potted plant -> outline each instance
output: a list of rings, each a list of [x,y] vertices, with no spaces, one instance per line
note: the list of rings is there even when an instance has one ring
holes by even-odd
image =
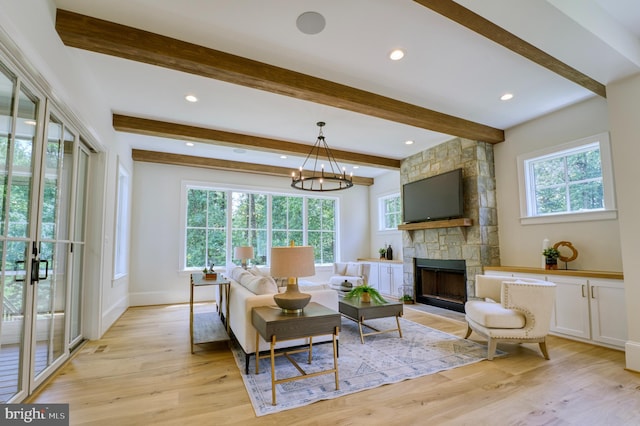
[[[213,269],[214,265],[212,264],[210,268],[205,267],[203,270],[203,279],[208,280],[216,280],[217,278],[217,274]]]
[[[379,251],[380,259],[386,259],[386,250],[385,248],[381,248],[377,251]]]
[[[364,283],[364,284],[357,286],[347,293],[344,297],[348,299],[355,298],[360,298],[362,303],[369,303],[372,301],[377,304],[383,304],[387,302],[374,287],[369,286],[368,284]]]
[[[542,253],[545,258],[545,269],[549,270],[553,270],[557,269],[557,260],[560,255],[559,250],[553,247],[544,249]]]
[[[412,296],[408,295],[403,295],[400,300],[401,301],[405,304],[413,304],[414,302]]]
[[[405,304],[412,304],[414,303],[413,292],[414,294],[413,287],[414,286],[409,285],[402,285],[398,290],[398,299]]]

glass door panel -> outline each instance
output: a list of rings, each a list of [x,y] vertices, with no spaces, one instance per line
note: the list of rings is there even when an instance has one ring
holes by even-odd
[[[27,284],[27,273],[25,269],[24,259],[28,258],[29,244],[24,241],[5,241],[0,250],[0,254],[3,260],[1,289],[2,287],[2,317],[0,325],[0,403],[6,403],[20,391],[24,389],[23,376],[24,357],[25,307]]]
[[[58,118],[50,113],[47,128],[46,148],[44,154],[43,166],[39,253],[35,262],[38,266],[38,279],[36,285],[35,357],[33,376],[37,381],[40,374],[62,356],[66,355],[66,342],[65,333],[69,251],[71,246],[69,236],[69,218],[72,190],[74,134],[68,130]]]
[[[34,376],[36,377],[65,353],[65,332],[66,280],[68,243],[44,242],[40,244],[39,280],[36,286],[36,301],[37,305],[35,334],[36,333]]]
[[[89,153],[81,146],[78,152],[78,160],[76,184],[74,226],[72,252],[72,274],[70,288],[70,305],[68,311],[70,318],[69,342],[70,346],[74,346],[81,342],[82,336],[82,326],[81,322],[82,310],[82,299],[83,295],[82,290],[84,257],[85,223],[85,215],[86,207],[89,159]]]
[[[30,258],[32,246],[31,224],[33,217],[33,183],[39,103],[38,99],[21,86],[17,78],[0,66],[0,190],[2,194],[0,213],[0,295],[2,299],[0,333],[0,402],[8,402],[27,390],[29,341],[24,337],[30,335],[31,325],[25,318],[30,318],[29,301],[32,297],[29,279]]]

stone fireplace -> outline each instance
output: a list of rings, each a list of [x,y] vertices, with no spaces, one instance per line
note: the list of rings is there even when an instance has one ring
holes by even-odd
[[[493,145],[460,138],[456,138],[403,160],[401,167],[401,184],[414,181],[439,174],[459,168],[463,168],[464,202],[464,217],[472,220],[472,226],[437,227],[430,229],[403,230],[403,268],[405,285],[413,285],[417,301],[457,310],[462,306],[468,297],[475,294],[475,276],[482,273],[484,266],[499,266],[499,249],[493,156]],[[465,283],[465,292],[456,290],[451,293],[450,282],[461,280]],[[431,261],[437,271],[424,272],[417,267]],[[435,290],[439,291],[444,289],[445,295],[431,295],[429,285],[435,285]],[[436,284],[424,284],[425,277]],[[458,272],[452,273],[450,265],[454,265]]]

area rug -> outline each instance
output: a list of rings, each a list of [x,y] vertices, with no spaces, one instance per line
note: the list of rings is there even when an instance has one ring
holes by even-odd
[[[261,359],[260,374],[255,375],[255,357],[251,357],[248,375],[244,373],[244,352],[238,347],[231,347],[257,417],[303,406],[321,400],[331,399],[384,385],[435,373],[478,362],[486,358],[486,346],[400,318],[404,338],[399,338],[397,331],[365,337],[365,344],[361,344],[357,324],[343,317],[339,340],[339,353],[338,364],[340,389],[335,391],[335,379],[333,373],[276,385],[277,406],[272,406],[270,359]],[[318,344],[313,347],[313,361],[311,365],[306,363],[307,353],[291,354],[307,373],[333,368],[332,344]],[[294,366],[284,357],[276,357],[276,379],[299,375]],[[384,318],[366,321],[380,330],[395,328],[395,318]]]

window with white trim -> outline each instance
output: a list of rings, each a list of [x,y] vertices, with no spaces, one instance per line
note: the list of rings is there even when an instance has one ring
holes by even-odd
[[[518,157],[519,180],[521,191],[521,211],[523,223],[541,223],[582,220],[605,219],[615,217],[614,193],[609,142],[608,134],[604,133]]]
[[[233,261],[233,248],[239,246],[253,246],[254,256],[250,263],[260,265],[269,264],[269,247],[288,245],[293,240],[295,245],[310,245],[314,247],[315,259],[317,264],[333,263],[337,257],[337,231],[338,203],[337,198],[327,197],[314,197],[236,190],[211,188],[194,184],[185,184],[186,211],[183,241],[184,241],[183,257],[180,263],[184,269],[202,269],[203,265],[216,266],[227,265]]]
[[[382,231],[397,230],[398,225],[401,224],[402,218],[401,198],[399,193],[389,195],[378,198],[379,210],[379,230]]]
[[[129,240],[129,231],[130,209],[129,201],[130,187],[130,182],[129,173],[123,166],[119,164],[118,169],[117,192],[116,223],[115,229],[114,260],[114,279],[122,277],[128,274]]]

